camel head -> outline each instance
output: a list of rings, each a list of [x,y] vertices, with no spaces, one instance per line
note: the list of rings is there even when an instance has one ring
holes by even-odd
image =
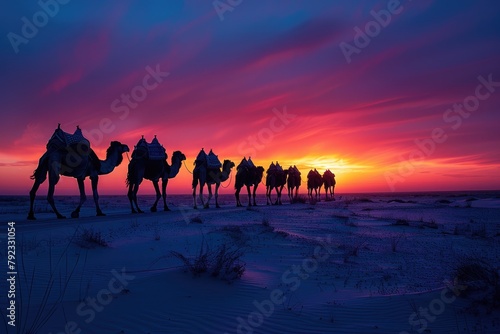
[[[115,166],[119,166],[123,160],[123,158],[122,154],[130,151],[128,146],[117,141],[112,141],[109,148],[107,149],[106,154],[106,160],[112,153],[117,152],[118,154],[118,158],[117,162]]]
[[[231,170],[234,166],[235,168],[235,166],[234,162],[231,161],[226,159],[225,161],[224,159],[223,166],[223,170]]]
[[[174,159],[178,159],[181,162],[185,160],[186,160],[186,156],[180,151],[174,151],[172,157],[172,162]]]

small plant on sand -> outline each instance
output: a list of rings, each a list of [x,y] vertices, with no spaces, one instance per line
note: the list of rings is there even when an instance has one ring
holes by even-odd
[[[131,228],[134,230],[136,230],[139,226],[138,220],[136,219],[134,220],[132,220],[130,224]]]
[[[191,223],[193,223],[202,224],[203,222],[200,216],[198,214],[197,216],[191,217],[189,221]]]
[[[73,242],[80,247],[88,249],[98,247],[109,247],[107,242],[100,231],[96,231],[92,228],[85,228],[80,231],[76,235]]]
[[[203,239],[202,241],[198,255],[193,258],[189,258],[178,252],[172,251],[171,254],[181,260],[184,264],[187,270],[195,276],[199,276],[205,273],[207,273],[214,277],[231,282],[232,281],[241,278],[245,270],[245,263],[240,260],[244,253],[242,249],[233,246],[229,246],[225,243],[221,245],[214,250],[211,249]]]
[[[394,226],[409,226],[409,223],[407,219],[398,219],[393,223],[391,224]]]
[[[405,236],[404,232],[399,234],[391,237],[391,248],[392,252],[396,252],[397,251],[397,247],[399,243]]]
[[[344,225],[348,225],[348,224],[350,220],[350,214],[349,212],[345,212],[339,211],[340,212],[335,212],[332,217],[341,221]]]
[[[344,259],[344,263],[350,262],[349,261],[350,257],[355,256],[357,257],[360,249],[366,246],[366,242],[365,240],[361,240],[351,245],[341,245],[340,249],[341,248],[345,248]]]
[[[488,236],[487,230],[486,228],[486,224],[482,223],[483,224],[479,224],[473,227],[472,226],[471,233],[472,237],[485,238],[489,237]]]
[[[462,296],[471,300],[472,301],[471,310],[475,309],[477,313],[479,307],[484,307],[489,312],[500,307],[500,278],[496,268],[486,260],[478,257],[465,257],[458,260],[458,262],[455,266],[453,273],[457,283],[466,287],[463,292]]]
[[[425,227],[434,229],[438,229],[439,226],[438,225],[435,221],[434,219],[429,220],[431,221],[426,222],[424,221],[422,225]]]
[[[43,269],[49,275],[35,275],[38,269],[36,262],[31,270],[27,269],[27,264],[24,257],[24,252],[19,252],[19,274],[14,277],[16,288],[16,325],[12,332],[8,329],[7,320],[7,315],[0,309],[0,315],[4,323],[6,329],[5,333],[29,334],[34,333],[46,333],[44,327],[54,315],[61,306],[80,259],[80,254],[70,255],[68,250],[75,236],[74,234],[72,238],[67,244],[60,255],[53,258],[52,246],[49,247],[49,267]],[[33,293],[34,289],[43,289],[38,293]]]

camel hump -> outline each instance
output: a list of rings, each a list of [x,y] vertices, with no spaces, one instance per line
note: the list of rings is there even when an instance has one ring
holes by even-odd
[[[200,163],[206,163],[207,159],[207,155],[204,150],[203,147],[198,154],[195,160],[195,164]]]
[[[86,150],[90,149],[90,144],[89,140],[84,137],[81,129],[77,125],[77,128],[73,134],[67,133],[62,130],[59,124],[57,129],[54,132],[52,136],[49,140],[46,146],[47,149],[66,149],[72,146],[77,145],[80,150]]]
[[[149,160],[163,160],[167,159],[166,149],[160,144],[158,140],[155,136],[151,143],[148,143],[143,137],[140,139],[135,147],[133,154],[132,152],[132,157],[138,157],[145,158]]]
[[[251,168],[256,167],[252,160],[251,161],[251,157],[249,157],[247,161],[249,165]]]
[[[160,144],[158,140],[155,136],[151,143],[147,143],[149,158],[151,160],[163,160],[167,159],[166,149]]]
[[[222,166],[222,165],[217,155],[214,154],[212,150],[211,149],[209,153],[207,156],[207,167],[210,168],[221,168]]]

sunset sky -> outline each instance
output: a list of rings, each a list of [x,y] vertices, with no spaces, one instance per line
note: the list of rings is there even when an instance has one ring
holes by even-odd
[[[274,160],[287,167],[296,163],[305,178],[309,168],[330,169],[337,175],[337,193],[368,192],[500,189],[500,3],[496,1],[448,1],[416,0],[396,1],[252,1],[248,0],[194,1],[90,1],[46,0],[48,14],[44,14],[38,1],[9,1],[1,12],[1,70],[0,194],[28,194],[32,182],[29,178],[58,122],[67,133],[80,126],[101,158],[112,139],[132,146],[144,135],[149,142],[155,134],[170,154],[179,149],[187,156],[186,166],[191,170],[198,150],[213,148],[221,159],[230,159],[238,163],[245,155],[266,168]],[[127,157],[112,174],[100,178],[100,194],[126,194],[125,179],[128,161]],[[184,167],[169,185],[169,193],[191,193],[191,175]],[[79,193],[75,179],[62,178],[55,195]],[[140,194],[154,193],[148,181],[141,186]],[[41,187],[40,195],[46,195],[47,183]],[[232,184],[221,193],[234,192]]]

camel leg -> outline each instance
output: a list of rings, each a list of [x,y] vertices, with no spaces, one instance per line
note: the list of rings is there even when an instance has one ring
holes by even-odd
[[[80,211],[81,207],[86,200],[86,197],[84,183],[84,179],[80,179],[80,177],[77,181],[79,189],[80,195],[80,200],[79,204],[75,210],[71,213],[71,217],[74,218],[78,218],[79,216]]]
[[[193,194],[192,192],[193,200],[193,208],[196,209],[197,209],[196,193],[196,187],[198,186],[194,186],[193,189]]]
[[[164,207],[164,211],[170,211],[170,210],[167,204],[166,199],[166,190],[168,183],[168,178],[163,180],[162,181],[162,194]]]
[[[206,205],[203,197],[203,194],[204,184],[199,183],[201,184],[200,185],[199,198],[203,207],[206,207],[204,206],[209,204],[208,203],[207,201]],[[208,183],[207,185],[207,189],[208,187],[211,192],[211,188],[210,190]]]
[[[131,211],[133,214],[137,213],[136,208],[134,206],[134,194],[133,192],[134,184],[129,184],[127,196],[129,200],[131,207]]]
[[[242,205],[240,201],[240,195],[239,197],[241,189],[241,188],[237,187],[239,188],[236,188],[235,194],[236,204],[237,207],[241,207]]]
[[[139,184],[135,184],[133,188],[132,196],[134,204],[135,204],[138,213],[143,213],[145,212],[141,210],[138,205],[137,195],[139,187]]]
[[[27,219],[32,220],[36,220],[34,213],[34,203],[36,195],[36,193],[41,183],[36,178],[35,181],[31,190],[30,191],[30,207]]]
[[[211,184],[208,184],[207,182],[208,193],[208,197],[207,201],[204,205],[205,210],[206,209],[209,208],[209,203],[211,199],[213,196],[212,192],[212,188]],[[202,198],[202,202],[203,204],[203,200]]]
[[[51,180],[49,177],[49,183],[47,199],[48,202],[52,208],[58,219],[65,219],[66,217],[60,214],[58,210],[56,209],[54,199],[55,184],[56,184],[59,178],[58,175],[57,177],[54,181],[54,179]]]
[[[266,205],[270,205],[272,202],[270,197],[271,191],[271,190],[270,186],[267,186],[266,189]]]
[[[98,191],[98,177],[97,175],[95,176],[91,176],[91,182],[93,195],[94,201],[96,208],[96,216],[105,216],[100,207],[98,202],[99,198]]]
[[[251,205],[251,194],[250,185],[246,185],[247,189],[248,197],[248,207],[252,206]]]
[[[256,193],[258,186],[259,185],[254,185],[253,192],[253,205],[256,206],[257,206],[256,199]]]
[[[220,183],[217,183],[215,187],[215,198],[216,208],[221,208],[218,203],[218,193],[220,185]]]
[[[153,205],[150,209],[151,212],[157,212],[157,204],[159,200],[161,197],[161,193],[159,187],[158,181],[152,181],[155,190],[156,196],[156,197],[155,201]]]

